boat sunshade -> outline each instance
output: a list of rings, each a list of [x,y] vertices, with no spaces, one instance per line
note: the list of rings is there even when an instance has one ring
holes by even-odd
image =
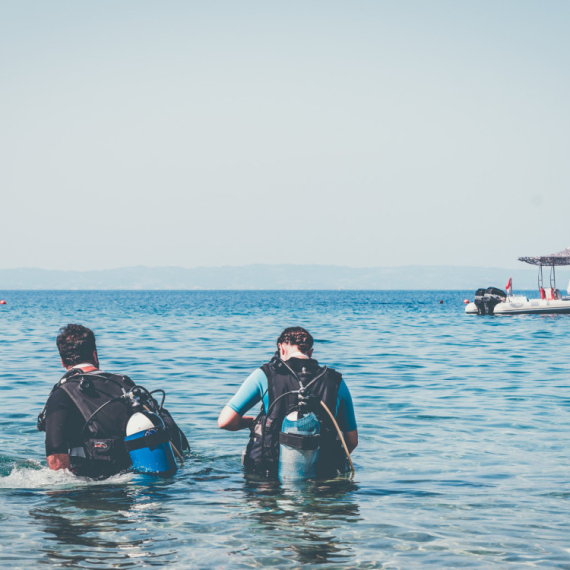
[[[561,266],[570,265],[570,247],[557,253],[545,256],[527,257],[521,257],[517,260],[534,265],[557,266]]]

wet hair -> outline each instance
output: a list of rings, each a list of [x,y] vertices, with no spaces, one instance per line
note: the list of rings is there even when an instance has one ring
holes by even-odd
[[[314,339],[311,334],[305,329],[301,327],[289,327],[283,331],[277,340],[277,344],[289,344],[298,347],[301,352],[306,353],[313,348]]]
[[[62,361],[65,366],[73,366],[81,363],[88,362],[95,365],[93,354],[96,350],[95,335],[90,329],[78,324],[69,324],[60,329],[56,342]]]

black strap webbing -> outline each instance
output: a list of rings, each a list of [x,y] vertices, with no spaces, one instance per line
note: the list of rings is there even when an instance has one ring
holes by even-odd
[[[150,448],[155,447],[170,440],[166,430],[160,430],[155,433],[128,441],[124,442],[128,452],[148,447]]]
[[[300,435],[280,432],[279,437],[279,442],[282,444],[299,449],[306,450],[315,450],[319,448],[320,439],[320,435]]]

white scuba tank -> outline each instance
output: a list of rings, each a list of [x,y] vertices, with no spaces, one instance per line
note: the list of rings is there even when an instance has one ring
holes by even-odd
[[[136,412],[129,420],[126,427],[126,436],[130,436],[139,432],[146,430],[151,429],[155,427],[153,422],[144,414],[140,412]]]
[[[319,453],[318,446],[314,449],[304,449],[287,445],[280,443],[279,466],[278,474],[280,479],[285,480],[299,480],[317,477],[317,464]],[[315,436],[320,436],[320,424],[318,419],[314,413],[308,413],[299,419],[297,411],[293,411],[287,415],[282,424],[281,432],[285,434],[304,436],[315,441]]]
[[[135,472],[159,475],[166,477],[173,475],[177,469],[172,449],[163,420],[157,414],[150,412],[136,412],[129,420],[126,427],[125,444],[129,452],[133,466]]]

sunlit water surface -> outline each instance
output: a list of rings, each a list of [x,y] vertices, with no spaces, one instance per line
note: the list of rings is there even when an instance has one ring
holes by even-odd
[[[8,304],[0,307],[0,557],[5,567],[127,568],[131,567],[256,568],[266,567],[365,568],[570,568],[570,448],[568,444],[570,336],[570,316],[473,317],[464,315],[462,301],[467,292],[337,292],[3,292]],[[167,389],[167,406],[190,437],[193,454],[170,481],[129,474],[93,483],[46,469],[42,435],[35,428],[36,418],[51,388],[62,374],[54,340],[60,325],[81,322],[96,331],[103,369],[129,375],[144,386]],[[354,457],[357,472],[353,481],[308,482],[294,487],[245,479],[239,460],[248,434],[221,432],[215,423],[219,411],[250,372],[272,356],[276,337],[285,326],[300,324],[309,328],[317,339],[315,357],[342,372],[354,397],[361,440]]]

